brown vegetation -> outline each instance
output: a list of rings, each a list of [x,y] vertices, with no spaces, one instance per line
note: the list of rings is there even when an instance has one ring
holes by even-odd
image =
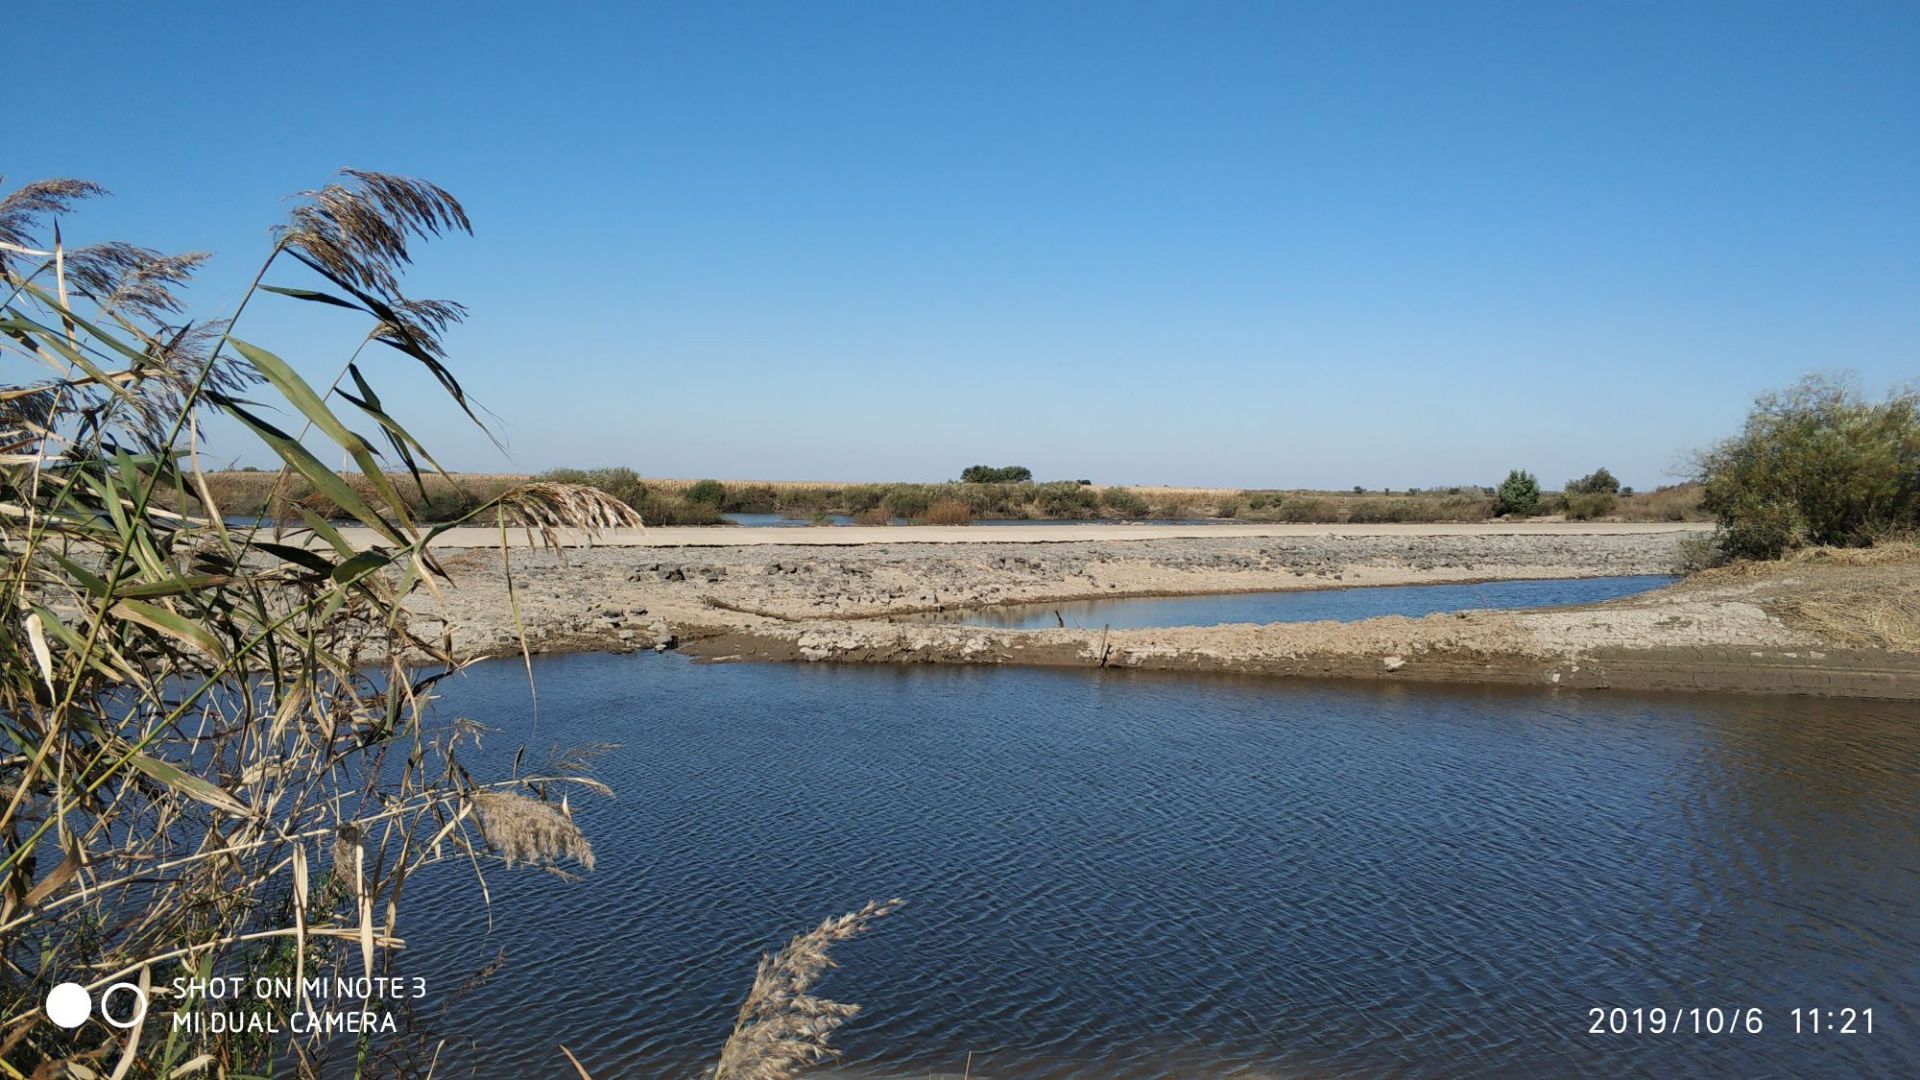
[[[963,501],[956,499],[942,499],[931,504],[922,519],[929,525],[962,525],[971,523],[974,516],[971,508]]]
[[[1806,548],[1794,550],[1774,561],[1741,561],[1693,575],[1688,584],[1716,585],[1749,582],[1763,586],[1754,593],[1755,602],[1790,626],[1809,631],[1836,645],[1920,653],[1920,541],[1886,541],[1871,548]]]

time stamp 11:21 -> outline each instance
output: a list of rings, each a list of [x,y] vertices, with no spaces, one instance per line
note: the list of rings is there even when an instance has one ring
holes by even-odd
[[[1735,1034],[1758,1035],[1769,1029],[1764,1010],[1756,1007],[1733,1008],[1593,1007],[1586,1010],[1590,1023],[1587,1033],[1598,1035],[1643,1034]],[[1872,1035],[1874,1028],[1873,1008],[1821,1008],[1797,1007],[1790,1010],[1792,1030],[1797,1035]]]

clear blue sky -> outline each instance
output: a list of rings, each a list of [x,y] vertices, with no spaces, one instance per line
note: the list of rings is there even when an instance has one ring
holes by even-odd
[[[475,313],[451,340],[458,371],[502,420],[510,457],[471,433],[398,353],[381,360],[385,393],[456,469],[626,463],[651,476],[944,479],[969,462],[1026,463],[1042,476],[1134,483],[1371,487],[1494,481],[1517,465],[1553,484],[1603,463],[1640,487],[1665,481],[1688,451],[1734,429],[1752,395],[1814,369],[1853,368],[1873,392],[1920,373],[1920,7],[1910,3],[715,4],[253,3],[55,3],[9,19],[8,181],[67,174],[102,181],[116,197],[66,223],[70,242],[113,237],[219,255],[196,295],[213,314],[252,270],[287,195],[346,165],[428,176],[465,200],[478,233],[429,248],[409,283],[414,294],[465,300]],[[278,300],[241,331],[329,379],[362,328]]]

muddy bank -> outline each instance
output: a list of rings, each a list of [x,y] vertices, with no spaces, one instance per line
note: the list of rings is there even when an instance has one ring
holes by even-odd
[[[529,643],[538,650],[684,647],[705,658],[892,663],[1003,663],[1233,671],[1278,675],[1920,697],[1920,657],[1890,641],[1851,637],[1803,616],[1808,575],[1700,579],[1648,594],[1581,608],[1380,618],[1351,623],[1302,623],[1123,630],[1003,630],[890,621],[889,616],[986,605],[1115,597],[1669,573],[1679,567],[1687,531],[1581,532],[1570,530],[1523,534],[1399,533],[1385,535],[1215,536],[1129,541],[868,544],[831,548],[774,544],[680,548],[604,547],[568,553],[511,552],[515,598]],[[417,613],[427,631],[443,618],[459,652],[481,655],[517,650],[518,634],[497,550],[449,555],[458,586]]]
[[[1116,632],[1088,639],[1053,631],[986,631],[967,637],[917,635],[889,638],[858,633],[858,628],[822,629],[800,635],[700,627],[682,649],[710,661],[826,661],[868,663],[1000,664],[1216,672],[1284,677],[1551,686],[1591,689],[1707,691],[1920,700],[1920,656],[1859,649],[1699,644],[1570,648],[1558,653],[1514,646],[1511,641],[1524,622],[1510,613],[1475,613],[1476,629],[1493,631],[1502,644],[1482,648],[1427,625],[1391,626],[1426,622],[1395,617],[1362,623],[1295,624],[1318,638],[1301,646],[1273,648],[1279,642],[1210,641],[1190,628],[1154,631],[1152,641],[1138,641],[1141,631]],[[1333,628],[1367,625],[1371,640],[1357,643]]]

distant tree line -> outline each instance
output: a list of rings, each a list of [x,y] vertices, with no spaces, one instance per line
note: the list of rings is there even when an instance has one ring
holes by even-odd
[[[982,465],[973,465],[962,470],[960,478],[962,483],[1025,483],[1033,481],[1033,472],[1026,466],[1012,466],[994,467]]]

